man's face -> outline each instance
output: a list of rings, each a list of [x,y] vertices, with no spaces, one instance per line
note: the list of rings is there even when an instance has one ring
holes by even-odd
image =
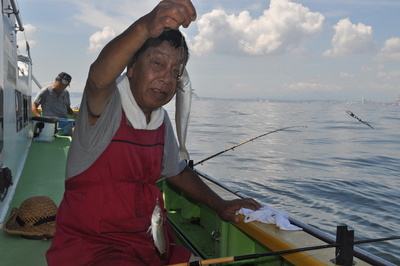
[[[140,56],[128,70],[127,75],[130,80],[130,86],[134,97],[137,103],[144,113],[148,115],[152,111],[168,103],[173,97],[176,91],[178,78],[183,58],[182,51],[180,48],[176,49],[165,41],[156,47],[150,47],[144,52]]]
[[[55,80],[54,84],[53,85],[53,91],[54,91],[58,94],[60,94],[66,89],[68,85],[63,84],[61,81],[62,80]]]

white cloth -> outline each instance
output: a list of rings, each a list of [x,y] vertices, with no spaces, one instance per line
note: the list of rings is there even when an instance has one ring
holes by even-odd
[[[256,211],[250,209],[242,208],[237,213],[245,216],[244,222],[247,223],[252,221],[256,221],[268,224],[275,224],[279,229],[284,230],[302,230],[302,228],[296,226],[291,224],[289,220],[289,216],[284,211],[280,211],[274,208],[268,206],[264,206]]]
[[[161,107],[155,110],[151,114],[151,120],[147,125],[146,117],[145,115],[136,102],[132,94],[129,81],[125,72],[117,80],[117,87],[119,91],[121,98],[122,106],[127,118],[132,125],[136,129],[141,129],[152,130],[156,129],[162,125],[164,118],[164,109]]]

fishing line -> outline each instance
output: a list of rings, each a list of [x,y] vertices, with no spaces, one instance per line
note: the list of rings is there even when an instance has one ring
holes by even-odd
[[[280,131],[283,131],[292,128],[307,128],[307,126],[289,126],[291,127],[287,127],[278,129],[268,132],[267,132],[256,137],[252,138],[248,140],[233,146],[225,150],[219,152],[200,161],[192,165],[195,166],[199,164],[203,164],[206,161],[222,154],[226,152],[242,145],[249,142],[264,136]]]
[[[186,59],[187,59],[185,54],[184,43],[185,39],[182,32],[181,33],[181,37],[180,52],[180,56],[182,56],[182,59],[179,65],[178,82],[180,82],[182,78],[185,66]],[[179,90],[179,85],[178,88]]]

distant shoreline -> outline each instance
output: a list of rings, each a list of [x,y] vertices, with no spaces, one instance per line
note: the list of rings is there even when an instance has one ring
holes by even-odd
[[[400,102],[396,101],[388,102],[376,102],[372,101],[364,100],[364,102],[360,101],[340,100],[314,99],[299,100],[279,99],[252,98],[227,98],[205,97],[201,97],[197,95],[192,100],[207,101],[228,101],[251,102],[258,102],[285,103],[316,103],[339,104],[354,104],[377,105],[393,105],[397,106],[400,105]],[[74,107],[80,104],[83,92],[70,92],[71,103],[71,107]],[[32,97],[35,97],[36,93],[32,93]]]

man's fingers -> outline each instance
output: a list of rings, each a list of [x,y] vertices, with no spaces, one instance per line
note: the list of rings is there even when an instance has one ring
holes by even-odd
[[[169,3],[172,4],[179,5],[180,11],[184,14],[187,19],[191,21],[195,21],[197,17],[196,9],[195,8],[193,4],[190,0],[164,0],[163,2]]]
[[[147,34],[150,38],[154,38],[160,35],[163,31],[168,30],[174,29],[175,30],[182,26],[186,28],[190,25],[190,23],[196,19],[196,11],[191,1],[187,0],[163,0],[148,14],[142,18],[142,22],[143,22],[147,30]]]
[[[258,202],[251,198],[246,198],[241,200],[240,199],[241,203],[239,203],[240,207],[246,208],[248,209],[257,210],[262,207]]]
[[[167,28],[171,28],[176,29],[181,25],[186,28],[190,25],[190,23],[196,19],[196,11],[191,1],[183,0],[165,0],[161,3],[162,8],[165,13],[163,14],[164,18],[164,22]]]

